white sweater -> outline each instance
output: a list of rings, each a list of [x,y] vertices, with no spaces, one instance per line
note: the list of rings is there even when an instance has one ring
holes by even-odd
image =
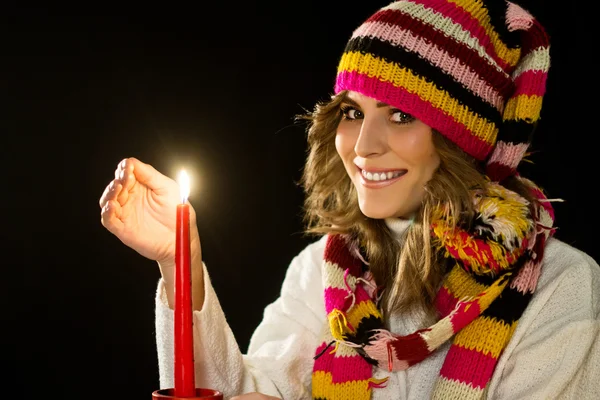
[[[547,242],[544,262],[537,290],[519,321],[517,329],[498,362],[488,388],[488,399],[553,399],[600,400],[600,267],[590,256],[555,238]],[[311,399],[311,377],[315,350],[322,339],[321,333],[326,321],[321,270],[325,241],[324,237],[309,245],[292,260],[285,277],[279,298],[264,309],[264,317],[251,338],[247,354],[241,353],[211,284],[208,270],[205,265],[205,301],[202,310],[194,312],[194,340],[196,367],[196,386],[221,390],[227,399],[234,395],[256,391],[288,400]],[[423,361],[403,371],[391,373],[386,388],[373,389],[372,400],[393,399],[429,399],[449,347],[448,343]],[[173,387],[173,311],[168,307],[162,281],[159,281],[156,299],[156,327],[160,388]],[[422,327],[418,316],[407,314],[393,316],[389,322],[392,333],[404,335]],[[398,235],[406,226],[388,224]],[[386,377],[388,372],[379,370],[374,377]]]

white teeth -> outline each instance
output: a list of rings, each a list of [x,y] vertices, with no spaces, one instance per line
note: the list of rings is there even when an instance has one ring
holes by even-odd
[[[390,172],[375,173],[367,172],[364,170],[362,170],[362,174],[365,179],[372,181],[382,181],[392,179],[397,177],[403,174],[405,172],[403,171]]]

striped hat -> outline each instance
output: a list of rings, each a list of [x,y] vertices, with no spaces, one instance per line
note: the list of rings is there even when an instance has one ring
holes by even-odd
[[[530,13],[514,3],[502,0],[403,0],[394,2],[379,10],[353,32],[339,63],[335,87],[335,94],[345,90],[355,91],[391,105],[419,119],[448,138],[473,157],[487,163],[487,173],[492,180],[500,181],[515,172],[529,145],[534,126],[539,119],[550,61],[548,37],[544,29]]]

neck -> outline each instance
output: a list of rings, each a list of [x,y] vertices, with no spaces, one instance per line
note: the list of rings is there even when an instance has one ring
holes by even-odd
[[[386,224],[391,231],[395,238],[399,240],[401,239],[405,232],[412,223],[412,219],[396,218],[386,218],[385,221]]]

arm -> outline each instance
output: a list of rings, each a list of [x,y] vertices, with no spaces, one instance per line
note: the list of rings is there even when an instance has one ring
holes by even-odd
[[[600,268],[588,255],[580,254],[573,265],[573,260],[566,260],[565,255],[554,257],[562,268],[555,268],[559,272],[535,295],[530,304],[531,309],[535,311],[535,316],[524,321],[524,325],[519,324],[514,337],[498,364],[499,374],[490,385],[489,399],[578,399],[600,399],[600,283]]]
[[[325,315],[320,271],[324,244],[322,240],[310,245],[294,258],[287,271],[279,298],[265,308],[263,319],[252,336],[247,354],[243,355],[227,322],[205,267],[204,272],[205,297],[201,310],[194,313],[194,337],[196,368],[196,386],[217,389],[223,392],[226,398],[243,393],[258,392],[287,399],[298,399],[310,397],[310,384],[312,369],[312,357],[325,321]],[[156,326],[160,384],[161,388],[173,387],[173,312],[168,306],[162,280],[157,291],[156,304]]]

